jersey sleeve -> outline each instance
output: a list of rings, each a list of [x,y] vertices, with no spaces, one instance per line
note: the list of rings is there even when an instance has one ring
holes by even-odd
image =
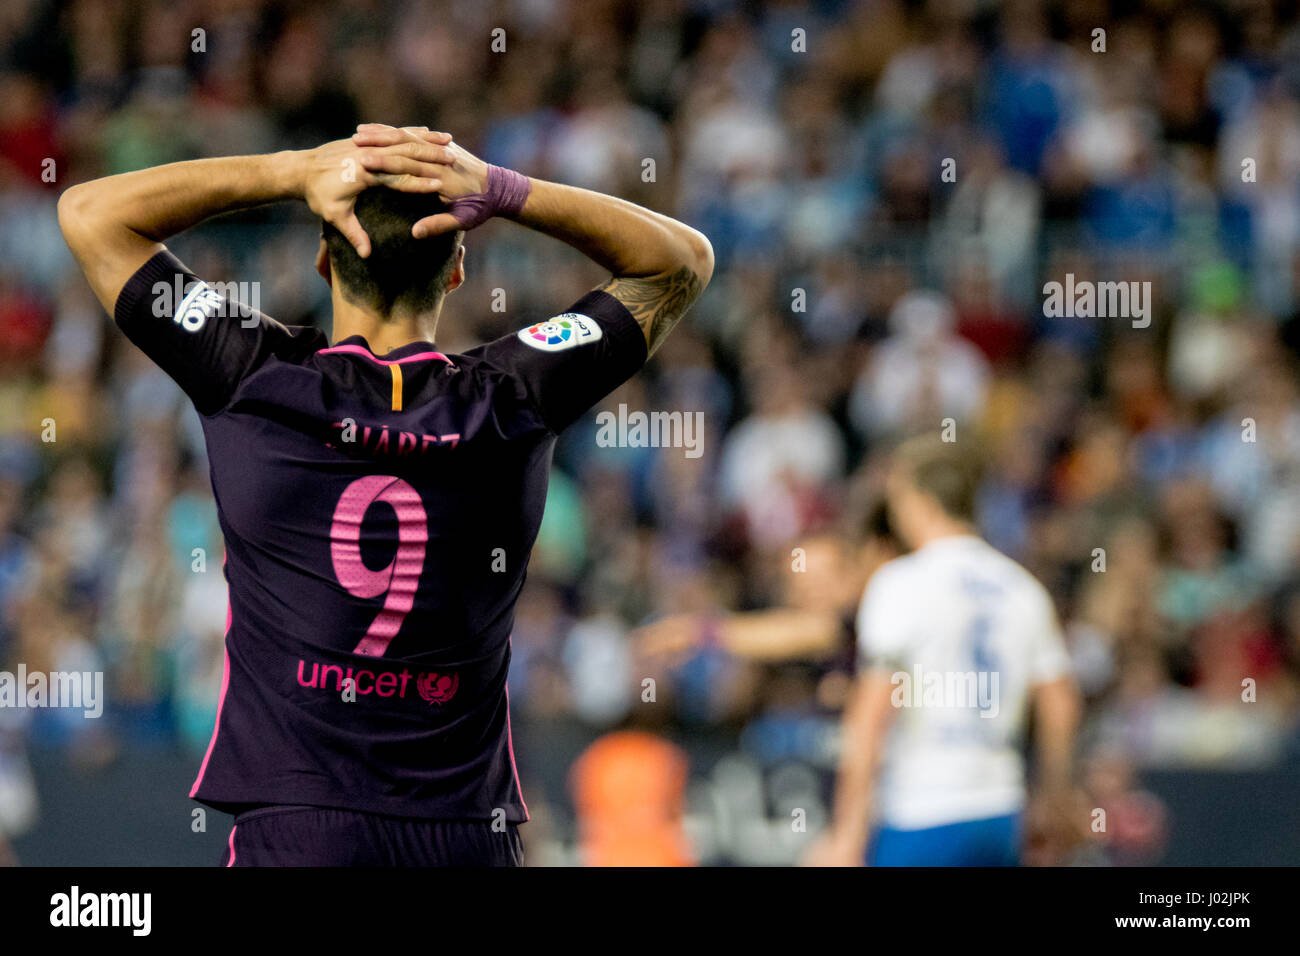
[[[115,320],[126,336],[185,390],[199,412],[208,416],[227,406],[242,380],[279,347],[291,340],[292,332],[286,327],[231,297],[224,283],[210,284],[198,278],[166,249],[147,261],[122,288],[115,306]]]
[[[549,429],[557,434],[639,370],[648,358],[644,333],[623,304],[605,291],[594,290],[577,301],[566,311],[494,341],[476,350],[485,361],[517,378]]]
[[[874,573],[864,593],[859,609],[856,622],[859,670],[880,666],[896,669],[906,666],[908,652],[910,648],[910,634],[907,624],[906,599],[890,566],[886,564]]]

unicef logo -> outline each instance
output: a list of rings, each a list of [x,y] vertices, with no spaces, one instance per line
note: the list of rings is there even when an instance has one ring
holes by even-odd
[[[417,678],[417,690],[421,698],[430,704],[441,704],[451,699],[456,693],[459,683],[459,675],[455,673],[449,675],[430,672],[424,674]]]
[[[535,340],[552,346],[562,344],[570,340],[573,334],[573,327],[571,322],[567,319],[551,320],[531,327],[528,332]]]

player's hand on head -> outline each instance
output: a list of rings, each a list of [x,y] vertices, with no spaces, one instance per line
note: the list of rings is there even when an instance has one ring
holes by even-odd
[[[453,144],[451,135],[421,127],[394,128],[377,124],[365,124],[352,138],[352,142],[363,150],[362,161],[366,169],[377,176],[381,184],[402,189],[406,183],[410,191],[437,192],[441,195],[457,178],[455,163],[465,152]]]
[[[429,146],[439,150],[446,159],[434,160],[441,168],[430,177],[437,182],[437,194],[448,204],[484,197],[488,190],[488,164],[454,142],[449,134],[429,130],[424,127],[393,127],[380,124],[361,124],[351,140],[359,146],[399,151],[396,156],[387,152],[372,159],[372,169],[386,173],[406,173],[413,168],[400,151],[409,151],[412,156],[423,155]],[[413,227],[413,236],[420,238],[475,226],[481,221],[472,215],[471,203],[449,212],[439,214],[417,221]]]
[[[305,152],[306,168],[303,177],[303,197],[312,211],[339,230],[363,258],[370,254],[370,241],[354,212],[356,197],[367,188],[380,185],[406,192],[432,193],[438,190],[440,173],[452,159],[446,148],[451,138],[445,134],[435,134],[443,140],[427,139],[417,143],[405,138],[402,143],[375,147],[362,146],[351,140],[333,141]]]
[[[450,133],[429,130],[429,127],[417,126],[395,127],[387,124],[371,123],[358,124],[352,139],[357,145],[368,146],[386,146],[414,140],[432,143],[436,145],[445,145],[454,139]]]

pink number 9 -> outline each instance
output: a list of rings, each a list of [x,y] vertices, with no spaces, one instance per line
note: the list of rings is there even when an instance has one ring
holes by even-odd
[[[397,477],[376,475],[357,479],[345,489],[335,509],[330,535],[332,564],[338,581],[351,594],[360,598],[371,598],[386,593],[384,605],[353,652],[360,655],[383,656],[412,607],[423,565],[428,538],[426,514],[417,490]],[[393,561],[379,571],[366,568],[361,556],[360,541],[362,522],[370,506],[376,502],[385,502],[393,507],[397,515],[399,542]]]

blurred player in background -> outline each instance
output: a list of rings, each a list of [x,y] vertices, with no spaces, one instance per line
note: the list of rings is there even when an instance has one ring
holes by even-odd
[[[643,365],[711,278],[713,252],[706,238],[681,223],[607,195],[540,181],[482,162],[440,133],[367,124],[354,137],[309,150],[175,163],[74,186],[59,201],[59,223],[95,294],[131,340],[178,382],[201,414],[226,552],[229,599],[225,671],[214,733],[191,797],[237,816],[224,857],[225,865],[513,865],[521,861],[517,825],[529,817],[514,768],[506,684],[514,610],[542,516],[556,434]],[[166,250],[161,241],[216,215],[277,200],[304,200],[324,221],[316,268],[332,287],[333,343],[314,328],[289,328],[215,291]],[[445,296],[464,281],[462,234],[496,215],[567,242],[613,275],[556,317],[462,354],[443,355],[432,344]]]
[[[1033,806],[1035,827],[1052,831],[1047,841],[1063,848],[1087,821],[1073,806],[1072,753],[1081,704],[1050,596],[1037,580],[975,535],[973,520],[978,471],[970,457],[939,438],[920,437],[899,447],[888,481],[888,503],[894,529],[913,552],[880,568],[869,581],[858,616],[859,677],[843,721],[840,771],[831,826],[810,851],[807,862],[819,865],[975,866],[1016,865],[1026,810],[1025,768],[1020,742],[1031,710],[1036,724],[1038,792]]]
[[[1082,829],[1071,780],[1074,731],[1081,706],[1050,597],[1031,575],[976,537],[972,521],[978,469],[951,444],[920,437],[901,446],[888,483],[887,505],[871,510],[856,543],[827,532],[806,542],[807,573],[794,574],[782,607],[723,615],[676,615],[646,626],[636,633],[640,649],[651,658],[674,658],[707,645],[753,661],[827,660],[856,641],[859,674],[845,713],[840,775],[833,825],[808,854],[809,863],[832,865],[1010,865],[1019,861],[1022,838],[1032,842],[1035,861],[1056,862]],[[1040,793],[1026,812],[1021,740],[1030,708],[1037,722]],[[976,691],[968,701],[925,700],[925,677]],[[867,854],[873,812],[880,823]],[[988,692],[982,707],[979,693],[981,674]]]

